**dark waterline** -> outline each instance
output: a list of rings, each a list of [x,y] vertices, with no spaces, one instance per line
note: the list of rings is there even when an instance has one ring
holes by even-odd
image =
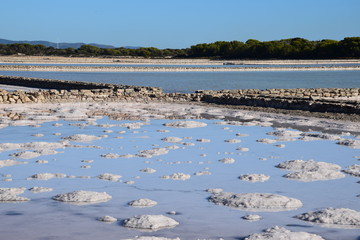
[[[164,92],[170,92],[191,93],[197,90],[211,90],[234,89],[257,89],[280,88],[356,88],[360,87],[360,71],[296,71],[240,72],[27,72],[5,71],[0,71],[0,75],[22,76],[64,80],[119,84],[158,87],[162,88]]]

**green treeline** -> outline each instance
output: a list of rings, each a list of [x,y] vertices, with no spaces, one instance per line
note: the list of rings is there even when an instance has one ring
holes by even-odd
[[[84,57],[95,56],[127,56],[151,58],[164,58],[168,57],[179,58],[207,58],[230,59],[323,59],[346,58],[360,58],[360,37],[347,37],[340,41],[332,40],[311,41],[301,38],[295,38],[272,41],[261,41],[250,39],[245,42],[235,41],[219,41],[212,43],[197,44],[185,49],[158,49],[153,47],[132,49],[124,48],[100,48],[89,45],[83,45],[77,49],[72,48],[60,49],[56,49],[52,47],[46,47],[42,45],[20,44],[0,44],[0,55],[11,55],[18,54],[48,56],[80,56]]]

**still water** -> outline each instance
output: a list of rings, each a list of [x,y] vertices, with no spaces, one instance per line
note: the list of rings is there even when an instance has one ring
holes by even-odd
[[[360,87],[360,71],[273,71],[251,72],[173,72],[74,72],[30,72],[0,71],[0,75],[22,76],[66,80],[106,83],[132,85],[144,86],[161,87],[164,92],[173,92],[190,93],[199,90],[243,89],[257,89],[280,88],[349,88]]]

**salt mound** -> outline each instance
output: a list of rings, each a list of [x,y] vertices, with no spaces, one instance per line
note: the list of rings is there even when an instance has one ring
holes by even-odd
[[[27,159],[37,158],[37,157],[41,156],[41,154],[37,152],[25,151],[22,152],[14,153],[9,156],[11,156],[16,158]]]
[[[244,220],[251,221],[258,221],[262,219],[262,217],[258,215],[252,214],[248,215],[246,215],[242,217]]]
[[[338,140],[337,144],[349,147],[351,148],[360,149],[360,140],[347,139],[343,139],[339,141]]]
[[[123,239],[126,240],[180,240],[180,238],[167,238],[163,237],[147,236],[137,236],[137,237],[130,239]]]
[[[298,172],[289,173],[283,176],[287,178],[307,182],[313,181],[324,180],[328,180],[337,179],[345,177],[345,175],[338,171],[342,168],[338,165],[325,162],[318,162],[311,160],[307,161],[301,160],[292,160],[288,161],[278,164],[276,167],[289,170],[297,171]]]
[[[211,172],[207,171],[199,171],[193,174],[196,176],[209,175],[211,175]]]
[[[16,196],[23,193],[25,192],[26,188],[23,188],[19,187],[21,188],[0,188],[0,202],[22,202],[31,200],[28,198]]]
[[[146,173],[154,173],[157,171],[155,169],[149,168],[144,168],[146,169],[142,169],[139,171]]]
[[[158,204],[157,203],[157,202],[150,199],[144,198],[145,199],[140,199],[129,202],[128,205],[135,207],[143,208],[146,207],[152,207]]]
[[[279,137],[277,138],[294,138],[298,137],[303,133],[300,131],[290,130],[286,130],[283,129],[279,130],[272,132],[267,133],[267,135]]]
[[[310,212],[295,216],[297,218],[306,221],[323,224],[346,225],[360,227],[360,212],[351,209],[345,208],[326,208],[326,209],[314,212]]]
[[[122,176],[114,174],[108,173],[104,173],[99,175],[98,174],[97,178],[102,180],[113,181],[118,181]]]
[[[112,153],[109,153],[105,154],[101,154],[100,156],[104,158],[110,158],[113,159],[118,158],[121,156],[118,154]]]
[[[141,216],[136,216],[132,218],[124,220],[124,225],[125,227],[134,228],[142,230],[148,230],[155,231],[166,228],[172,228],[178,225],[179,223],[173,219],[162,215],[139,215]]]
[[[292,171],[299,170],[314,170],[318,169],[335,170],[339,170],[342,168],[338,165],[325,162],[317,162],[313,160],[303,161],[305,160],[290,160],[276,165],[277,168],[280,168],[290,170],[294,170]]]
[[[55,178],[65,178],[66,176],[66,174],[60,173],[38,173],[40,174],[35,174],[29,177],[29,179],[46,180],[52,179]]]
[[[26,164],[29,162],[21,161],[17,161],[9,159],[7,160],[0,160],[0,168],[5,167],[16,165],[22,164]]]
[[[356,164],[349,166],[344,170],[342,171],[356,177],[360,177],[360,165]]]
[[[300,200],[284,196],[267,193],[248,193],[238,194],[225,192],[221,192],[212,195],[208,200],[218,205],[223,205],[229,207],[250,211],[280,211],[293,210],[302,207],[303,204]]]
[[[52,188],[44,187],[33,187],[28,190],[34,193],[50,192],[54,190]]]
[[[101,217],[97,220],[108,223],[112,223],[117,221],[117,219],[111,216],[106,216],[108,215]]]
[[[282,240],[280,239],[287,240],[325,240],[320,236],[318,235],[305,232],[293,232],[285,228],[276,226],[265,230],[265,232],[263,233],[252,234],[243,240]]]
[[[204,143],[212,142],[211,141],[210,139],[206,139],[202,138],[200,139],[196,139],[196,141]]]
[[[246,175],[242,175],[238,178],[245,181],[254,182],[264,182],[270,179],[270,176],[269,176],[262,174],[244,174]]]
[[[76,134],[74,135],[66,137],[63,137],[63,139],[76,142],[90,142],[96,140],[101,139],[100,137],[92,135],[80,134]]]
[[[161,141],[173,143],[179,142],[183,139],[182,138],[174,137],[166,137],[160,140],[163,140]]]
[[[223,192],[223,189],[219,188],[213,188],[205,190],[210,193],[215,194],[222,192]]]
[[[258,142],[267,144],[271,144],[277,142],[277,140],[272,139],[268,139],[266,138],[264,139],[259,139],[255,141]]]
[[[224,140],[224,142],[231,143],[239,143],[242,141],[239,139],[226,139],[228,140]]]
[[[236,150],[244,152],[247,152],[251,149],[248,148],[240,147],[236,149]]]
[[[207,126],[207,124],[202,122],[192,121],[174,121],[176,122],[171,122],[163,124],[164,126],[176,128],[194,128],[203,127]]]
[[[341,138],[339,136],[335,135],[320,133],[302,133],[301,136],[303,137],[299,139],[302,140],[307,141],[320,140],[340,140]]]
[[[139,154],[136,155],[140,157],[150,158],[154,156],[164,155],[168,153],[168,150],[165,148],[156,148],[152,149],[139,151]]]
[[[224,163],[225,164],[231,164],[235,163],[235,159],[231,158],[224,158],[217,161]]]
[[[188,174],[182,173],[175,173],[170,175],[164,176],[163,176],[160,178],[166,179],[179,180],[183,180],[183,181],[191,178],[192,177]]]
[[[80,191],[76,191],[57,195],[52,198],[54,200],[59,201],[72,203],[87,204],[94,203],[105,202],[111,199],[112,197],[108,194],[105,192],[84,191],[82,191],[81,189]]]
[[[342,173],[338,171],[331,170],[325,169],[315,169],[317,170],[301,171],[295,172],[284,175],[285,178],[297,180],[305,182],[315,181],[322,180],[330,180],[337,179],[345,177],[346,176]]]

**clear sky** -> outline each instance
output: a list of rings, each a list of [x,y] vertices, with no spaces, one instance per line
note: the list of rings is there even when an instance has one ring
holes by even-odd
[[[44,40],[56,42],[78,42],[108,44],[118,47],[123,46],[136,46],[164,48],[185,48],[198,43],[208,43],[218,41],[245,41],[250,38],[262,41],[277,40],[287,38],[300,37],[312,40],[331,39],[338,40],[352,36],[360,36],[360,0],[0,0],[0,38],[12,40]]]

